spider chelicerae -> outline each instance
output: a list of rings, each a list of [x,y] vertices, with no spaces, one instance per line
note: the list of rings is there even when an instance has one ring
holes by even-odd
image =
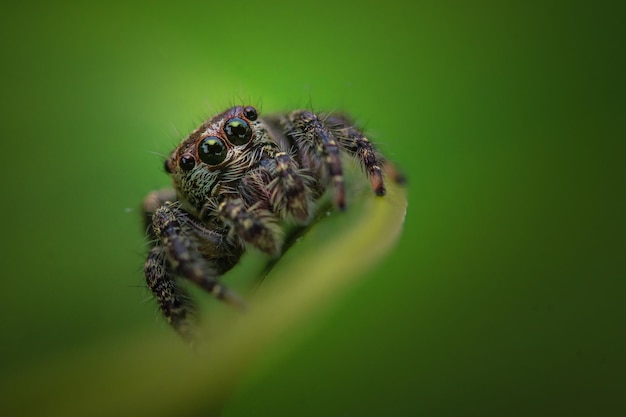
[[[332,201],[336,209],[344,211],[346,196],[341,155],[345,153],[356,158],[369,178],[373,191],[379,196],[385,196],[384,175],[397,182],[404,181],[400,173],[388,162],[347,115],[300,110],[261,117],[253,106],[235,106],[209,119],[185,138],[166,159],[164,166],[173,181],[173,187],[149,193],[143,203],[144,218],[151,245],[144,267],[146,281],[167,321],[185,338],[194,339],[195,304],[181,284],[180,277],[189,280],[221,300],[239,307],[245,307],[244,300],[220,282],[220,277],[237,263],[247,247],[251,245],[273,257],[280,255],[283,241],[283,225],[290,223],[306,225],[312,221],[315,204],[329,187],[332,192]]]

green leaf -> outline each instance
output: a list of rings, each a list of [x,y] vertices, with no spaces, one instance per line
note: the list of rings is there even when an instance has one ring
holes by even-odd
[[[255,292],[247,297],[250,304],[249,312],[242,314],[220,304],[212,309],[207,328],[202,328],[208,339],[192,350],[170,332],[138,334],[71,354],[4,378],[0,388],[7,397],[4,415],[73,416],[109,416],[113,415],[160,416],[207,414],[208,410],[218,412],[242,376],[271,344],[288,345],[295,335],[294,329],[305,327],[332,300],[343,292],[387,253],[391,250],[402,229],[407,205],[405,190],[394,184],[388,184],[388,195],[383,198],[373,196],[370,190],[354,197],[346,213],[334,213],[316,224],[288,251]]]

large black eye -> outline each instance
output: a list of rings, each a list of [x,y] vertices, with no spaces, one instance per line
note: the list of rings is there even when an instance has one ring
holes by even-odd
[[[232,144],[237,145],[241,145],[245,144],[249,142],[252,136],[252,131],[248,123],[244,120],[240,118],[233,118],[228,120],[224,126],[224,132],[227,138]]]
[[[198,150],[199,155],[201,160],[210,165],[218,165],[225,160],[227,151],[225,146],[222,140],[214,136],[210,136],[205,138],[200,142]]]
[[[247,119],[251,121],[255,121],[257,119],[258,115],[257,111],[254,107],[250,106],[248,106],[244,108],[244,115]]]
[[[186,154],[181,156],[179,163],[180,168],[184,171],[189,171],[194,168],[195,164],[195,160],[193,156]]]

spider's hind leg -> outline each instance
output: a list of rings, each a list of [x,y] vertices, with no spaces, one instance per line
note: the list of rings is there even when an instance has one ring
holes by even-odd
[[[378,196],[384,196],[386,193],[383,177],[383,171],[395,182],[401,184],[405,183],[405,176],[398,170],[394,164],[386,160],[376,148],[360,130],[355,127],[353,123],[348,117],[340,115],[330,115],[326,118],[326,122],[335,134],[344,150],[357,157],[361,165],[369,177],[372,188]]]

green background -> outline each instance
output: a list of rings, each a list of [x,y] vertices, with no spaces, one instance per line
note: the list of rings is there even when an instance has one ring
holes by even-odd
[[[266,112],[306,107],[347,110],[357,117],[380,147],[407,172],[409,206],[405,229],[396,250],[329,309],[307,337],[279,358],[253,368],[222,410],[227,416],[275,415],[622,415],[626,413],[624,341],[625,303],[624,163],[625,117],[624,13],[613,6],[567,2],[388,2],[375,7],[366,2],[176,2],[170,3],[27,3],[3,7],[0,23],[2,103],[0,129],[2,184],[0,374],[7,383],[23,369],[117,340],[130,340],[146,331],[168,333],[142,285],[141,268],[145,249],[138,207],[146,192],[167,185],[161,158],[202,119],[234,103],[252,103]]]

